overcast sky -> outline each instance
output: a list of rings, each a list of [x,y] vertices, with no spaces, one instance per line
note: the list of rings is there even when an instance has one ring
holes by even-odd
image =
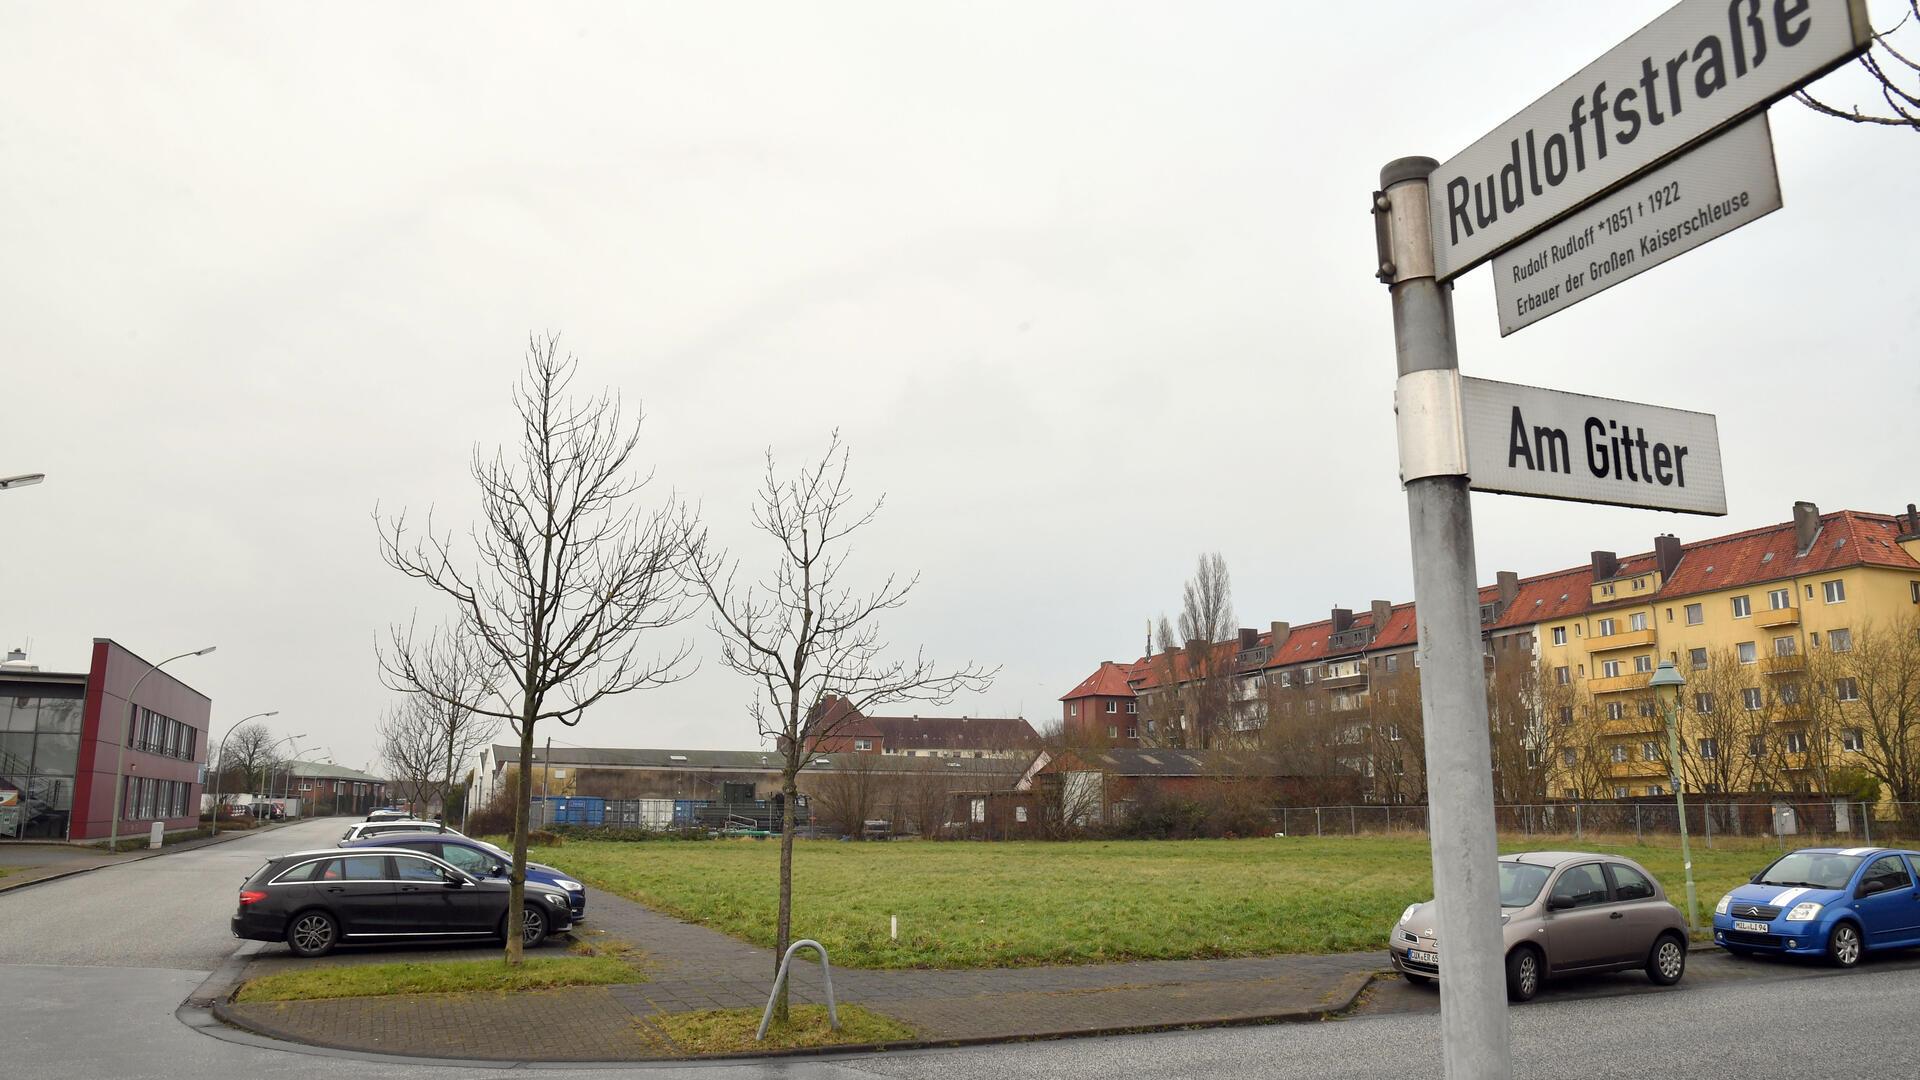
[[[213,698],[215,732],[257,710],[354,767],[368,763],[383,703],[372,645],[388,622],[444,611],[376,557],[374,504],[472,517],[469,451],[511,434],[508,394],[529,330],[562,330],[590,385],[610,384],[648,412],[642,445],[662,484],[700,501],[718,538],[741,545],[764,449],[796,465],[839,427],[853,449],[857,487],[888,502],[857,555],[866,577],[917,568],[924,581],[888,636],[938,657],[1004,667],[991,692],[954,703],[952,714],[1058,716],[1057,699],[1103,659],[1132,659],[1203,550],[1224,552],[1245,626],[1412,596],[1404,503],[1395,475],[1390,307],[1375,280],[1368,198],[1383,162],[1409,153],[1448,157],[1655,16],[1668,5],[1019,3],[333,5],[12,3],[0,8],[0,473],[46,471],[46,485],[0,494],[0,648],[28,644],[43,668],[84,670],[92,636],[111,636],[152,660],[215,642],[177,674]],[[1596,547],[1639,552],[1662,530],[1691,540],[1787,518],[1793,500],[1883,512],[1920,498],[1911,452],[1920,388],[1915,135],[1821,118],[1790,102],[1771,110],[1785,210],[1503,341],[1486,267],[1462,280],[1455,297],[1465,372],[1718,413],[1731,512],[1724,520],[1475,495],[1480,578],[1579,564]],[[679,686],[606,704],[555,740],[586,746],[755,747],[746,684],[717,667],[704,618],[683,628],[707,663]],[[1851,68],[1821,87],[1843,102],[1872,96]]]

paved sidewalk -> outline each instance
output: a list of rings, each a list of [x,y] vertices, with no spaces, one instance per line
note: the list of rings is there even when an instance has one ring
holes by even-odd
[[[226,830],[218,835],[168,843],[158,850],[143,847],[117,853],[108,852],[105,847],[84,843],[10,841],[0,844],[0,865],[9,871],[0,877],[0,893],[109,866],[192,850],[278,829],[293,822],[278,822],[253,829]],[[138,836],[129,835],[121,839],[145,841],[143,833]]]
[[[771,953],[595,890],[584,931],[629,941],[646,954],[647,982],[527,993],[222,1005],[220,1018],[265,1034],[329,1047],[399,1054],[516,1060],[628,1060],[675,1056],[678,1049],[647,1020],[656,1014],[715,1008],[764,1008],[774,971]],[[1347,1008],[1383,966],[1382,954],[1366,953],[956,971],[834,969],[833,984],[838,1002],[859,1004],[912,1025],[921,1041],[938,1043],[1038,1037],[1269,1020],[1316,1019]],[[819,964],[795,958],[794,1000],[824,1002]],[[286,950],[270,945],[247,967],[247,977],[287,968]],[[346,954],[334,962],[433,957],[427,950]]]

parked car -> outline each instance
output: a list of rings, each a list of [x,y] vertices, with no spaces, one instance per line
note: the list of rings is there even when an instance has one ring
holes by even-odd
[[[1714,908],[1714,941],[1736,958],[1762,952],[1824,957],[1839,967],[1854,967],[1866,951],[1920,945],[1920,851],[1872,847],[1838,848],[1803,848],[1781,856],[1747,883],[1721,897]]]
[[[1581,852],[1553,851],[1512,854],[1499,859],[1499,879],[1508,998],[1517,1002],[1533,998],[1547,977],[1643,968],[1654,983],[1667,986],[1679,981],[1685,971],[1688,936],[1687,922],[1652,875],[1636,862],[1617,856]],[[1436,903],[1410,904],[1389,934],[1391,963],[1410,983],[1423,984],[1441,975]]]
[[[341,845],[358,840],[373,837],[399,834],[436,833],[460,835],[456,830],[437,822],[413,820],[388,820],[377,822],[362,822],[351,825],[341,837]]]
[[[406,820],[411,820],[412,816],[408,811],[399,808],[388,807],[384,808],[378,808],[369,813],[364,820],[370,822]]]
[[[478,879],[435,857],[409,849],[364,848],[346,852],[336,849],[288,854],[268,861],[242,884],[230,929],[239,938],[286,942],[298,956],[321,956],[340,945],[401,938],[503,938],[509,931],[507,882],[494,879]],[[551,935],[571,930],[568,896],[561,890],[529,881],[517,925],[524,947],[536,947]]]
[[[513,856],[488,842],[456,835],[436,833],[403,833],[341,843],[340,847],[355,848],[374,846],[422,851],[439,858],[475,877],[507,880]],[[572,920],[577,923],[585,918],[586,892],[585,885],[548,865],[529,862],[527,866],[527,880],[561,889],[568,893]]]

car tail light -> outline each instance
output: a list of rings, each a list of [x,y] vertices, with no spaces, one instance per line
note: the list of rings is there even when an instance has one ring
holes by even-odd
[[[243,906],[252,904],[267,899],[268,893],[258,890],[242,890],[239,895],[239,903]]]

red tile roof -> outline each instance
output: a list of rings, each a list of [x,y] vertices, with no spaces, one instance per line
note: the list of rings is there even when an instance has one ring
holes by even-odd
[[[1104,660],[1098,670],[1083,681],[1059,700],[1066,701],[1090,697],[1112,696],[1117,697],[1132,697],[1135,692],[1128,680],[1133,665]]]

